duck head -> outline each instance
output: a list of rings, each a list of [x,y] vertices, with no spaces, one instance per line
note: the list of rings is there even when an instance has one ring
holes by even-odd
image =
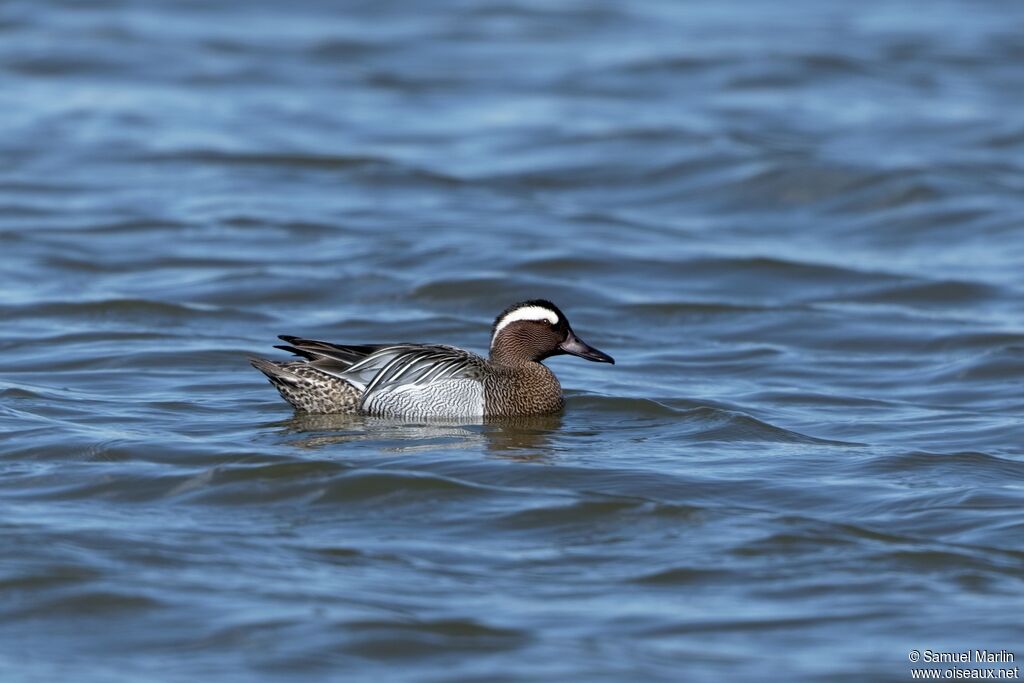
[[[506,364],[518,364],[532,361],[539,362],[554,355],[569,354],[597,362],[614,363],[614,358],[580,340],[573,331],[565,315],[551,301],[536,299],[513,304],[497,317],[492,328],[490,351],[491,361]]]

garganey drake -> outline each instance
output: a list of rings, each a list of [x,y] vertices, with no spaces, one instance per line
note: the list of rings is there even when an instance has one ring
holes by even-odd
[[[515,303],[499,315],[492,326],[489,359],[452,346],[415,344],[341,345],[282,335],[287,344],[276,347],[301,356],[303,360],[287,362],[253,359],[249,362],[266,375],[285,400],[300,410],[315,413],[343,413],[393,417],[432,418],[510,416],[555,413],[563,407],[562,389],[554,373],[541,362],[554,355],[569,354],[593,361],[615,363],[612,357],[582,342],[574,333],[563,313],[551,302],[539,299]]]

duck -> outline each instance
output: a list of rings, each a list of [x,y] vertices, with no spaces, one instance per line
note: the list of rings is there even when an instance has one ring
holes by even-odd
[[[284,399],[299,411],[317,414],[353,414],[397,418],[428,418],[509,417],[561,412],[565,402],[558,378],[542,361],[564,353],[595,362],[615,364],[611,356],[583,342],[573,330],[565,314],[551,302],[541,298],[514,303],[497,316],[492,325],[488,358],[448,345],[406,343],[345,345],[285,335],[278,336],[287,344],[274,346],[298,356],[301,360],[279,361],[252,357],[249,362],[264,374]]]

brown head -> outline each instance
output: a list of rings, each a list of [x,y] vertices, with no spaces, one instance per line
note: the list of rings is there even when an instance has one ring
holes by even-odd
[[[539,362],[554,355],[565,354],[575,355],[592,361],[614,363],[614,358],[582,342],[573,332],[564,314],[551,301],[536,299],[513,304],[497,317],[492,328],[490,358],[494,362],[509,365],[517,365],[530,362]]]

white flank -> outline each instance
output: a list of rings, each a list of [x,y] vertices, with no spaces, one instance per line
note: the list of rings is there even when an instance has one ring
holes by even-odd
[[[553,325],[557,324],[559,320],[557,314],[550,309],[540,306],[526,306],[516,309],[505,315],[496,326],[492,339],[492,343],[504,327],[513,322],[520,321],[524,321],[547,322]]]

